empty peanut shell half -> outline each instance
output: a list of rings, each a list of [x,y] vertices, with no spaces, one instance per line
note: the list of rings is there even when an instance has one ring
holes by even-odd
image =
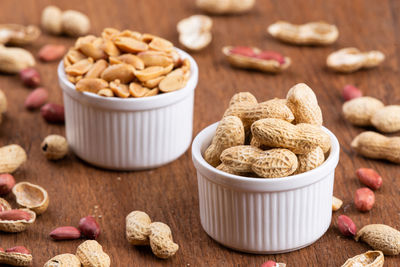
[[[180,21],[177,25],[177,29],[179,33],[179,40],[182,45],[187,48],[191,50],[196,51],[200,50],[204,48],[211,42],[212,38],[211,30],[212,26],[212,20],[210,17],[203,15],[194,15]]]
[[[39,28],[33,25],[25,26],[17,24],[0,24],[0,44],[20,45],[24,45],[32,43],[40,36],[41,32]]]
[[[291,60],[289,57],[285,57],[279,53],[272,51],[263,51],[257,48],[250,47],[236,46],[237,47],[229,46],[225,46],[222,50],[228,61],[232,66],[240,68],[257,70],[265,72],[276,73],[280,72],[288,68],[291,64]]]
[[[0,264],[6,264],[12,266],[31,266],[32,264],[33,258],[32,254],[28,253],[14,252],[8,252],[0,251]]]
[[[26,182],[20,182],[13,187],[12,191],[16,198],[16,201],[20,206],[25,207],[33,211],[38,215],[43,213],[46,211],[49,204],[49,197],[47,191],[41,187],[37,185]]]
[[[0,213],[0,231],[7,232],[21,232],[25,230],[31,224],[35,222],[36,217],[36,213],[28,209],[16,209],[14,210],[9,210],[1,212]]]
[[[362,254],[357,255],[347,260],[342,266],[343,267],[355,267],[359,266],[374,267],[382,267],[384,264],[384,256],[382,252],[377,250],[378,251],[368,251]]]
[[[348,73],[356,71],[362,68],[370,68],[378,66],[382,62],[385,60],[385,56],[382,52],[373,50],[368,52],[362,52],[356,48],[344,48],[330,54],[327,58],[326,65],[331,69],[338,72]]]
[[[325,22],[312,22],[304,24],[298,25],[292,24],[288,22],[284,21],[279,21],[269,26],[267,30],[270,35],[279,40],[285,42],[293,44],[302,45],[324,45],[331,44],[337,40],[339,34],[338,30],[336,26]]]

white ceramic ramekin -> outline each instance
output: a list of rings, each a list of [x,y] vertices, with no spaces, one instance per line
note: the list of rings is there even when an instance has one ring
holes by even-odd
[[[311,244],[321,237],[327,230],[331,222],[334,173],[339,157],[339,144],[336,137],[329,130],[323,129],[331,136],[332,144],[330,155],[322,165],[315,169],[305,173],[284,178],[269,179],[249,178],[233,175],[220,171],[208,164],[204,159],[202,155],[210,143],[217,127],[218,123],[215,123],[201,131],[194,140],[192,146],[192,157],[197,173],[201,224],[208,235],[220,243],[228,247],[245,252],[266,254],[281,253],[296,250]]]
[[[198,68],[196,63],[190,55],[181,50],[177,49],[182,58],[189,58],[191,66],[191,76],[186,86],[179,90],[172,92],[144,98],[107,98],[86,92],[79,92],[75,90],[75,86],[66,79],[62,60],[58,67],[59,83],[63,91],[64,104],[65,110],[66,136],[70,147],[78,157],[94,165],[104,168],[120,170],[136,170],[154,168],[173,161],[184,153],[190,145],[192,137],[194,94],[198,79]]]

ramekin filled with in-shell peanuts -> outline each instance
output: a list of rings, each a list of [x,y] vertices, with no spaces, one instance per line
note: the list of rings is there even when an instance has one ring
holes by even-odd
[[[322,114],[315,93],[304,82],[296,85],[289,90],[285,99],[271,99],[260,103],[250,92],[242,92],[234,95],[220,121],[209,126],[199,133],[192,143],[192,155],[197,174],[199,194],[200,217],[203,228],[212,238],[226,246],[242,251],[257,253],[279,253],[296,250],[313,243],[323,235],[330,225],[334,174],[339,158],[339,144],[335,135],[322,125],[323,121]]]
[[[198,78],[197,64],[190,55],[174,47],[172,43],[163,38],[150,34],[127,30],[120,31],[112,28],[105,28],[100,36],[90,35],[78,38],[74,46],[69,49],[58,68],[59,82],[63,92],[64,98],[66,129],[66,136],[71,149],[82,159],[97,166],[111,169],[126,170],[146,169],[160,166],[177,158],[185,152],[190,145],[192,134],[194,92]]]

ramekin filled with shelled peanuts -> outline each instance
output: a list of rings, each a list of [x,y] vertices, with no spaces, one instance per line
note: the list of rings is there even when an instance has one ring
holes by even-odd
[[[100,36],[90,35],[78,38],[74,46],[69,49],[58,68],[59,81],[64,97],[66,128],[66,135],[71,148],[81,159],[98,166],[112,169],[127,170],[148,169],[166,164],[182,155],[190,145],[192,133],[194,94],[198,78],[197,64],[190,55],[176,48],[167,40],[154,35],[128,30],[121,31],[111,28],[105,28]]]
[[[331,217],[334,173],[339,157],[339,144],[335,135],[322,125],[322,113],[313,90],[303,82],[294,86],[288,91],[286,99],[272,99],[260,103],[250,92],[237,93],[233,96],[220,122],[212,124],[200,132],[193,142],[192,149],[193,161],[197,171],[200,213],[203,229],[215,240],[229,247],[242,251],[257,253],[278,253],[296,250],[313,243],[323,235],[330,225]]]

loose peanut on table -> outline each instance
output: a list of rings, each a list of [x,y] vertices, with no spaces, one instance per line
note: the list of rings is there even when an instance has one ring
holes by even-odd
[[[280,72],[288,68],[291,64],[291,60],[289,57],[285,57],[279,53],[274,51],[263,51],[259,48],[251,47],[235,46],[237,47],[229,46],[224,46],[222,51],[229,63],[234,67],[248,69],[252,69],[265,72],[276,73]]]
[[[29,225],[33,224],[35,222],[36,218],[36,213],[28,209],[11,209],[13,210],[8,210],[0,212],[0,231],[13,233],[25,231]]]
[[[400,232],[392,227],[382,224],[371,224],[365,226],[358,231],[355,237],[355,240],[358,241],[360,240],[368,244],[376,250],[380,250],[386,255],[398,255],[400,252]]]
[[[337,27],[334,25],[329,24],[325,22],[312,22],[300,25],[296,25],[285,21],[279,21],[269,26],[267,30],[270,35],[284,42],[300,45],[325,45],[330,44],[336,41],[338,37],[339,33]]]
[[[333,195],[332,204],[332,211],[336,211],[340,209],[343,203],[344,202],[340,199],[334,196]]]
[[[76,85],[76,90],[83,92],[91,92],[103,97],[119,97],[123,98],[134,97],[145,97],[175,91],[185,87],[190,77],[190,60],[182,59],[171,42],[156,36],[127,30],[121,32],[111,28],[105,28],[100,37],[89,35],[77,39],[74,47],[70,49],[64,57],[64,65],[68,80]]]
[[[340,215],[337,220],[337,225],[340,232],[345,236],[353,236],[356,234],[357,230],[356,226],[352,220],[348,216],[344,215]]]
[[[34,42],[40,36],[41,32],[39,28],[33,25],[25,26],[17,24],[0,24],[0,44],[15,45],[20,46],[30,44]]]
[[[4,250],[6,251],[0,251],[0,263],[5,264],[7,264],[13,266],[31,266],[32,264],[33,258],[31,253],[29,250],[22,246],[18,246],[16,247],[11,248]]]
[[[26,153],[24,149],[18,145],[14,144],[6,146],[0,147],[0,173],[12,173],[15,171],[26,161],[27,157]]]
[[[387,137],[378,133],[370,131],[368,131],[360,134],[352,140],[351,146],[356,152],[365,157],[375,159],[384,159],[395,163],[400,164],[400,137]]]
[[[57,135],[48,135],[43,141],[41,145],[41,149],[46,158],[50,160],[58,160],[64,158],[68,152],[68,145],[67,141],[63,136]]]
[[[228,0],[224,1],[206,0],[196,0],[196,6],[206,12],[214,14],[234,14],[246,12],[250,10],[254,6],[255,0]]]
[[[180,20],[177,25],[177,29],[179,34],[179,42],[185,47],[191,50],[197,51],[202,49],[209,45],[212,39],[211,29],[212,27],[212,20],[210,17],[203,15],[194,15],[187,18]]]
[[[345,119],[351,123],[358,126],[367,126],[371,125],[371,118],[376,112],[384,107],[384,104],[379,100],[372,97],[367,96],[363,97],[359,97],[346,102],[343,104],[342,111]]]
[[[47,210],[49,203],[49,198],[48,194],[46,190],[40,186],[26,182],[20,182],[15,185],[12,190],[18,204],[23,207],[27,208],[33,211],[38,215],[42,214]]]
[[[339,72],[348,73],[356,71],[362,68],[370,68],[378,66],[385,59],[385,55],[382,52],[378,51],[361,52],[356,48],[344,48],[330,54],[327,58],[326,63],[328,67],[335,71]]]
[[[145,212],[139,211],[132,211],[126,218],[126,237],[129,243],[136,245],[150,245],[153,253],[157,257],[165,259],[171,257],[176,253],[179,248],[179,245],[173,242],[171,230],[168,225],[161,222],[152,222],[149,216]]]
[[[111,261],[109,256],[104,252],[102,247],[97,241],[93,240],[88,240],[79,245],[76,252],[76,255],[84,267],[107,267],[111,266]]]
[[[6,47],[0,44],[0,72],[11,73],[17,73],[26,68],[34,66],[36,62],[32,54],[28,51],[22,48],[10,47]]]
[[[43,267],[81,267],[81,263],[79,259],[74,254],[70,254],[66,253],[68,254],[61,254],[54,257],[45,263]]]

